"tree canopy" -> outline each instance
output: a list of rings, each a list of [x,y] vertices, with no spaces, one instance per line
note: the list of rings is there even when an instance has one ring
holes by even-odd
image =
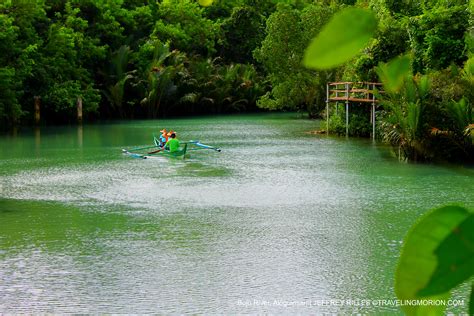
[[[39,0],[35,1],[3,1],[0,5],[0,119],[2,128],[32,121],[34,98],[40,96],[42,117],[45,121],[62,123],[75,120],[76,99],[83,99],[83,109],[86,119],[152,117],[245,111],[254,111],[258,109],[305,111],[315,118],[324,114],[326,82],[338,80],[355,81],[378,81],[380,65],[402,55],[410,57],[410,75],[414,77],[414,88],[424,75],[430,84],[425,100],[424,123],[420,125],[421,139],[431,138],[430,128],[447,131],[458,125],[456,149],[465,141],[460,130],[463,121],[472,123],[473,86],[472,55],[474,51],[473,6],[467,0],[448,1],[329,0],[321,1],[299,0],[217,0],[206,3],[195,0],[119,0]],[[302,63],[306,48],[332,16],[344,9],[351,7],[373,11],[378,26],[368,45],[352,60],[332,69],[316,70],[305,68]],[[382,121],[391,126],[395,114],[393,104],[401,105],[393,94],[382,111]],[[351,126],[352,134],[363,135],[368,131],[366,117],[356,115]],[[330,55],[335,48],[318,47]],[[408,113],[403,107],[398,119]],[[459,152],[453,149],[449,156],[456,156]],[[408,135],[401,130],[399,135]]]

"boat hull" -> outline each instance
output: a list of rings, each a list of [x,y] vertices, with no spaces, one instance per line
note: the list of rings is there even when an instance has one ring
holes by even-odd
[[[171,152],[168,150],[163,149],[159,149],[155,151],[147,153],[138,153],[129,151],[125,149],[122,149],[122,152],[127,155],[133,158],[142,159],[159,158],[157,157],[162,156],[178,158],[182,157],[183,159],[189,157],[189,155],[186,155],[187,151],[187,144],[185,144],[185,146],[181,149],[177,151],[173,152]]]

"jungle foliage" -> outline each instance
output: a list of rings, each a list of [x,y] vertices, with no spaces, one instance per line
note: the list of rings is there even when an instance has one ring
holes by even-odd
[[[32,122],[35,95],[41,98],[41,115],[43,122],[63,123],[75,120],[76,99],[81,96],[86,119],[105,118],[138,118],[250,111],[259,109],[305,111],[312,117],[324,116],[326,83],[330,81],[379,81],[380,68],[401,54],[410,59],[409,71],[412,79],[405,78],[396,92],[387,95],[377,120],[382,123],[378,129],[379,136],[398,148],[401,158],[412,160],[472,160],[472,105],[474,101],[473,55],[474,49],[473,6],[465,0],[448,1],[330,0],[222,0],[208,1],[186,0],[39,0],[35,1],[9,0],[0,4],[0,130],[19,124]],[[357,56],[335,67],[316,69],[304,67],[305,50],[333,16],[348,8],[352,9],[350,16],[362,14],[361,8],[373,12],[374,19],[356,18],[369,22],[365,27],[374,31],[356,46],[339,47],[335,44],[328,48],[316,43],[316,64],[339,54],[337,50],[346,52],[365,46]],[[368,136],[371,131],[368,114],[361,110],[351,113],[350,135]],[[423,76],[429,84],[422,100],[397,102],[397,97],[404,101]],[[419,141],[412,141],[413,132],[406,121],[411,110],[416,112]],[[330,119],[336,131],[341,132],[341,118],[335,117]],[[357,23],[348,29],[357,34]],[[349,34],[338,32],[333,39]]]
[[[252,52],[264,38],[266,17],[274,11],[276,1],[240,0],[213,1],[212,6],[205,7],[193,0],[161,1],[139,0],[47,0],[29,1],[16,0],[0,2],[0,119],[1,129],[23,123],[32,123],[35,96],[41,97],[41,118],[45,123],[63,123],[75,120],[76,99],[82,97],[85,118],[130,118],[256,110],[256,101],[265,91],[264,71],[258,71],[253,59]],[[248,35],[249,27],[253,31]]]
[[[377,131],[380,138],[393,146],[395,154],[402,160],[415,161],[452,161],[473,162],[474,158],[472,109],[474,101],[471,93],[474,89],[473,68],[473,32],[472,5],[465,1],[444,2],[440,1],[425,1],[412,6],[407,2],[392,3],[379,1],[360,1],[359,5],[364,6],[378,18],[378,29],[372,40],[360,53],[344,63],[338,63],[343,75],[338,77],[340,81],[382,81],[385,93],[378,95],[380,102],[377,118],[378,126]],[[371,131],[367,128],[370,116],[353,105],[348,134],[359,136],[363,135],[368,136]],[[320,40],[318,50],[323,51],[335,45],[332,41],[338,38],[341,33],[354,32],[354,27],[347,31],[348,24],[339,25],[334,24],[324,44]],[[330,114],[329,131],[341,134],[342,114],[332,109]],[[371,33],[371,28],[366,27],[368,19],[359,18],[359,26],[363,28],[362,36],[351,36],[363,40]],[[327,70],[322,57],[317,61],[305,65],[321,70]],[[314,47],[310,46],[306,52],[316,59]],[[333,55],[342,56],[337,50],[333,50]],[[324,38],[324,29],[318,39]]]

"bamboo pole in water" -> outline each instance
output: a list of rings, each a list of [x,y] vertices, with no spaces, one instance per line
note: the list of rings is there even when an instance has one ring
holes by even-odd
[[[375,140],[376,121],[376,117],[375,113],[376,109],[375,104],[375,91],[376,87],[374,83],[372,86],[372,119],[371,117],[372,123],[372,139]]]
[[[34,96],[34,108],[35,112],[34,117],[35,124],[37,124],[37,126],[40,122],[40,113],[41,97],[39,96]]]
[[[82,99],[83,98],[79,97],[77,99],[77,117],[78,123],[82,123],[83,119],[83,112]]]

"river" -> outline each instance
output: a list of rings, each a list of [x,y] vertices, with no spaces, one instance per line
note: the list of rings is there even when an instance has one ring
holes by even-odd
[[[214,313],[225,314],[248,313],[308,314],[323,313],[401,313],[397,307],[375,302],[364,306],[364,300],[394,300],[393,277],[403,237],[415,220],[429,209],[452,202],[474,208],[474,169],[465,167],[401,163],[387,147],[370,140],[307,134],[319,127],[320,122],[303,119],[296,114],[262,114],[142,121],[127,121],[21,130],[17,133],[0,136],[0,313]],[[122,154],[120,149],[151,144],[151,135],[163,127],[175,129],[181,140],[196,139],[221,148],[223,152],[199,151],[186,160],[173,158],[133,159]],[[455,293],[454,299],[465,299],[468,294],[463,290]],[[467,311],[463,306],[452,311]]]

